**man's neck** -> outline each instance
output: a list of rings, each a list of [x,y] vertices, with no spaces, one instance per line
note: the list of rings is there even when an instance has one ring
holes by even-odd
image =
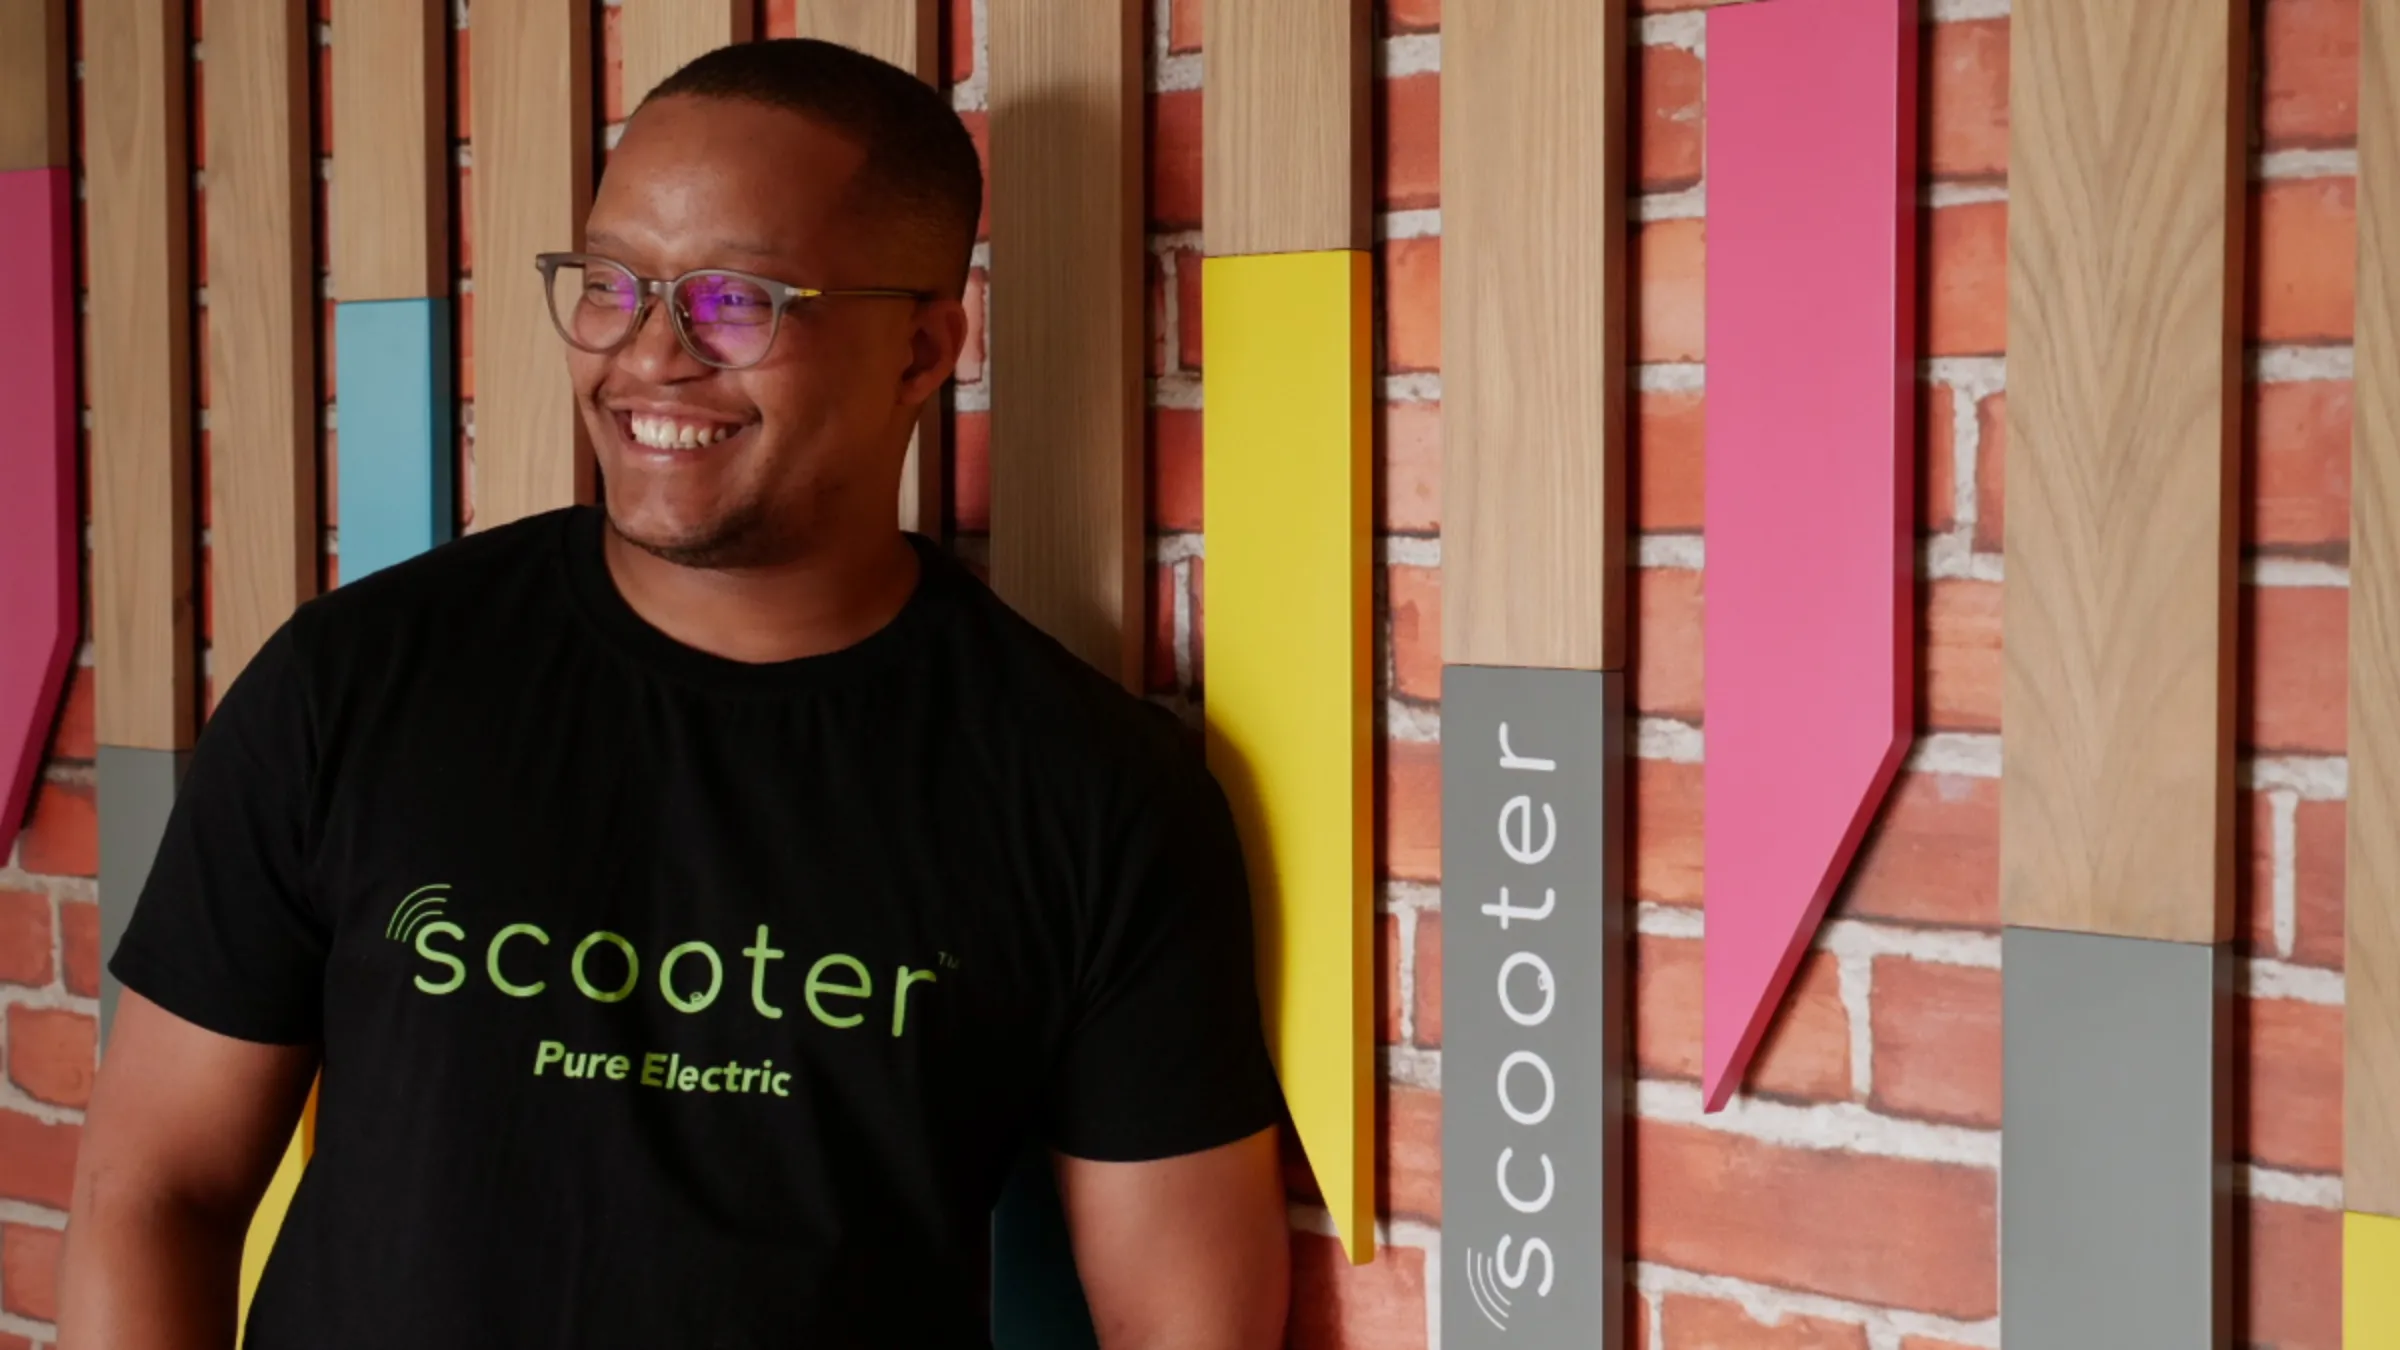
[[[899,614],[918,582],[920,564],[913,546],[896,529],[868,543],[830,548],[795,561],[767,567],[715,570],[674,564],[632,545],[611,528],[603,531],[604,556],[610,577],[627,603],[644,621],[685,645],[737,662],[768,663],[824,654],[852,646],[886,626]]]

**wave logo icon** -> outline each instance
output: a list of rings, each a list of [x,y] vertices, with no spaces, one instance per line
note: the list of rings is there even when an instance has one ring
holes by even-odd
[[[435,883],[417,888],[400,901],[387,924],[386,937],[406,945],[413,943],[416,934],[427,924],[441,917],[448,898],[449,887],[448,883]]]
[[[1496,1275],[1497,1261],[1472,1248],[1465,1250],[1466,1278],[1470,1294],[1478,1309],[1497,1330],[1506,1333],[1510,1316],[1511,1300],[1502,1291]]]

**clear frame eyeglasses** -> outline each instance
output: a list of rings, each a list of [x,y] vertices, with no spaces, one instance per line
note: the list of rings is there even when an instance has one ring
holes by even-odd
[[[703,268],[669,279],[643,278],[622,264],[593,254],[544,252],[536,257],[553,323],[562,338],[577,349],[595,354],[616,350],[636,334],[654,298],[662,295],[679,343],[696,359],[718,369],[737,370],[757,365],[771,349],[784,312],[795,304],[840,297],[890,298],[922,301],[936,298],[932,292],[890,288],[819,289],[796,286],[746,272]]]

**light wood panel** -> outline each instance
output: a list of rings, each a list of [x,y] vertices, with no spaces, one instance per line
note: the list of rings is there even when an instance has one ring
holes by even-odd
[[[2400,0],[2365,0],[2362,15],[2358,207],[2358,258],[2350,586],[2347,881],[2346,1203],[2351,1210],[2400,1218]]]
[[[1208,0],[1203,25],[1207,40],[1204,111],[1203,210],[1205,251],[1214,257],[1369,247],[1369,10],[1365,0]]]
[[[63,167],[69,163],[69,77],[68,30],[65,0],[0,0],[0,173],[30,168]]]
[[[2230,937],[2235,525],[2243,214],[2241,207],[2246,9],[2230,0],[2023,0],[2012,13],[2007,484],[2002,817],[2003,914],[2008,924],[2202,943]]]
[[[215,689],[223,691],[300,601],[315,593],[318,567],[316,364],[311,225],[308,61],[313,57],[309,14],[301,6],[238,4],[211,9],[203,71],[207,140],[212,601],[211,674]]]
[[[1141,39],[1146,6],[1138,0],[1054,0],[993,6],[989,37],[992,122],[991,483],[991,577],[1000,595],[1086,660],[1133,686],[1141,677],[1142,416]]]
[[[715,48],[752,40],[755,15],[753,0],[625,0],[619,17],[622,54],[623,106],[630,114],[656,85],[689,61]]]
[[[1443,179],[1444,660],[1454,664],[1620,670],[1624,662],[1624,337],[1629,309],[1624,266],[1623,155],[1594,149],[1624,146],[1625,7],[1577,0],[1453,0],[1445,12],[1442,99]]]
[[[196,723],[191,476],[192,395],[187,50],[184,0],[91,0],[85,10],[85,133],[88,387],[92,413],[93,597],[98,739],[107,745],[172,751],[190,746]]]
[[[420,298],[450,293],[449,215],[452,174],[447,127],[447,72],[450,8],[447,0],[333,0],[332,86],[335,171],[331,196],[331,253],[334,296],[343,301]]]
[[[474,527],[484,528],[591,499],[594,479],[589,445],[572,398],[563,353],[533,266],[537,252],[579,249],[593,185],[594,114],[591,69],[592,7],[583,0],[480,0],[471,10],[475,261]]]

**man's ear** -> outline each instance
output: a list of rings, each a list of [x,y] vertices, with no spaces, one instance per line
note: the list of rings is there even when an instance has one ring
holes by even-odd
[[[968,319],[964,306],[958,298],[938,298],[919,302],[910,338],[910,361],[903,373],[900,402],[914,407],[935,396],[954,370],[967,337]]]

